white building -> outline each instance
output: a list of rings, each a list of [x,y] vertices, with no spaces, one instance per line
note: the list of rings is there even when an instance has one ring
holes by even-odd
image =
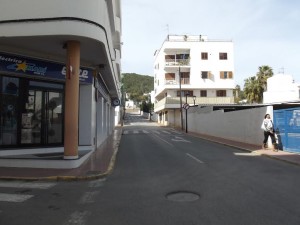
[[[58,150],[62,150],[64,154],[64,159],[79,159],[79,150],[83,149],[92,151],[98,148],[114,130],[115,106],[119,104],[121,96],[120,86],[121,28],[121,0],[88,0],[84,1],[64,0],[41,1],[37,0],[2,0],[0,10],[0,150],[18,149],[23,155],[41,148],[42,152]]]
[[[189,105],[226,104],[234,104],[234,98],[233,89],[235,88],[234,77],[234,61],[233,42],[222,40],[209,40],[207,36],[197,35],[169,35],[163,43],[160,49],[155,52],[154,69],[155,108],[154,111],[159,114],[159,122],[166,125],[180,126],[181,122],[181,105],[187,101]],[[180,90],[181,89],[182,96],[180,99]]]
[[[295,82],[292,76],[293,75],[284,74],[280,73],[273,76],[267,79],[267,91],[263,93],[263,103],[274,103],[292,101],[299,101],[300,99],[300,84]]]

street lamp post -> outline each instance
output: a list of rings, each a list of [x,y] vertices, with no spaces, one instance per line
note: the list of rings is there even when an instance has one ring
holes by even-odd
[[[186,110],[186,114],[185,117],[186,121],[185,128],[186,133],[188,133],[188,128],[187,115],[188,108],[184,109]],[[186,92],[185,94],[186,98],[186,104],[188,104],[187,99],[187,98],[189,95],[190,94]]]
[[[183,114],[182,109],[183,111],[182,104],[182,98],[181,83],[181,68],[179,65],[179,83],[180,97],[180,109],[181,123],[181,130],[183,130]]]

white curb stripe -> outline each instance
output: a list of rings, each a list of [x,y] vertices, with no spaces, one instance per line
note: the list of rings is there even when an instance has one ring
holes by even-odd
[[[37,182],[18,182],[20,181],[14,182],[16,181],[10,182],[4,181],[0,181],[0,187],[20,188],[25,188],[42,189],[47,189],[52,187],[56,185],[56,183]]]
[[[34,196],[32,195],[26,195],[16,194],[12,194],[0,193],[0,202],[23,202],[31,198],[32,197]]]

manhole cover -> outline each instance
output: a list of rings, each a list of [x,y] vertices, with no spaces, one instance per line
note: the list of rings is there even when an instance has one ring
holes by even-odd
[[[195,193],[187,191],[180,191],[176,192],[172,192],[167,194],[166,197],[169,200],[179,202],[189,202],[198,200],[201,197],[196,193]]]

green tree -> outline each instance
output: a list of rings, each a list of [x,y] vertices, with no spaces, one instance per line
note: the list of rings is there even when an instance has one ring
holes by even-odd
[[[245,79],[244,90],[244,94],[248,101],[248,102],[253,103],[262,103],[263,99],[263,92],[267,90],[267,80],[268,78],[273,76],[273,71],[271,67],[264,65],[259,67],[259,70],[256,75],[249,78]]]
[[[254,77],[247,78],[245,81],[244,88],[244,94],[248,102],[253,103],[257,103],[261,102],[260,94],[259,94],[261,89],[260,89],[258,81],[256,76],[252,76]]]
[[[263,91],[267,91],[267,80],[268,78],[273,76],[273,71],[271,67],[264,65],[259,67],[259,70],[256,75],[259,83],[263,90]]]
[[[123,74],[122,75],[122,81],[124,89],[125,92],[129,95],[130,99],[134,101],[138,106],[140,102],[147,101],[148,101],[148,95],[144,95],[150,93],[154,88],[154,78],[150,76],[137,74],[135,73],[125,73]]]
[[[147,101],[143,101],[140,107],[141,111],[149,113],[151,113],[152,109],[153,111],[154,106],[155,105],[150,102],[152,101],[145,102]]]
[[[242,90],[241,89],[240,85],[236,85],[235,89],[234,90],[235,103],[238,103],[245,98],[244,95],[244,91]]]

